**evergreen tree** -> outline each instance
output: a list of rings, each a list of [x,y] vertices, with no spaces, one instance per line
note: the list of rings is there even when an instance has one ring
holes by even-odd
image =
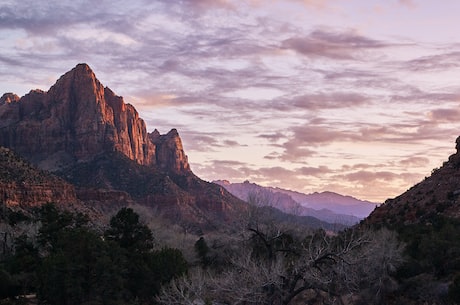
[[[144,224],[140,223],[139,219],[139,215],[130,208],[122,208],[110,221],[110,227],[104,234],[106,239],[114,241],[120,245],[123,248],[133,252],[137,252],[141,253],[150,251],[153,247],[153,236],[151,230]]]

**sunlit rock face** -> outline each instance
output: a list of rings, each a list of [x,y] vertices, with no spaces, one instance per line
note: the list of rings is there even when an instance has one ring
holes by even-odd
[[[158,135],[155,140],[160,147],[156,148],[151,136],[147,133],[145,124],[132,105],[124,103],[123,98],[114,94],[111,90],[100,83],[88,65],[80,64],[62,76],[47,92],[34,90],[20,99],[12,93],[4,94],[0,101],[0,145],[9,147],[41,167],[52,170],[61,169],[80,161],[86,161],[101,153],[117,151],[142,165],[157,165],[164,169],[171,165],[174,171],[189,170],[189,166],[177,131],[173,130],[165,136]],[[161,154],[156,157],[156,150]]]
[[[173,129],[165,135],[160,135],[156,133],[150,134],[150,138],[156,147],[156,161],[160,169],[167,171],[171,171],[175,173],[179,173],[190,172],[190,168],[187,157],[184,151],[181,139],[176,129]]]
[[[6,93],[1,97],[0,98],[0,105],[12,103],[19,101],[20,97],[15,94],[11,93]]]

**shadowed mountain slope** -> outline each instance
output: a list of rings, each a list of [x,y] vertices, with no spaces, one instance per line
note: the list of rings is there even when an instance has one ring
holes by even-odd
[[[408,190],[395,198],[388,200],[373,211],[365,221],[372,224],[386,223],[387,224],[409,224],[430,222],[433,217],[438,216],[444,216],[452,218],[460,219],[460,136],[456,141],[456,146],[457,152],[449,157],[447,161],[439,168],[432,171],[431,175],[412,187]]]

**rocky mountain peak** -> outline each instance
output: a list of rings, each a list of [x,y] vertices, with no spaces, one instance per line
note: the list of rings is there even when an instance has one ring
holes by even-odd
[[[161,136],[160,132],[156,129],[151,133],[149,133],[149,137],[153,142],[157,141],[155,140]]]
[[[94,72],[93,71],[90,67],[90,66],[85,63],[81,63],[79,64],[78,64],[72,69],[60,77],[56,84],[59,85],[57,84],[63,83],[62,82],[70,79],[72,82],[77,83],[80,81],[88,81],[95,82],[99,83]]]
[[[149,135],[146,130],[146,125],[132,105],[126,104],[121,96],[117,96],[112,90],[102,85],[87,64],[79,64],[70,71],[61,76],[48,92],[40,91],[32,91],[20,99],[11,94],[3,95],[0,105],[0,144],[11,148],[42,168],[50,170],[60,170],[79,162],[86,161],[100,154],[115,151],[119,152],[142,165],[158,166],[163,169],[173,164],[174,171],[189,170],[189,168],[177,130],[173,130],[164,137],[160,137],[158,132]],[[160,151],[161,157],[156,157],[156,150]],[[159,149],[154,145],[158,141]]]
[[[177,130],[172,128],[166,135],[159,135],[159,132],[150,134],[150,138],[156,146],[156,158],[157,164],[162,170],[166,171],[170,171],[177,174],[178,173],[191,172],[187,157],[184,151],[181,139]]]
[[[88,65],[84,64],[78,64],[75,68],[61,76],[54,85],[50,88],[49,93],[53,98],[54,101],[71,101],[78,95],[78,103],[88,105],[89,102],[99,102],[103,97],[104,93],[104,89],[101,83],[97,79],[94,73]]]
[[[0,98],[0,105],[2,105],[8,103],[8,104],[11,103],[19,101],[20,97],[13,93],[4,93]]]

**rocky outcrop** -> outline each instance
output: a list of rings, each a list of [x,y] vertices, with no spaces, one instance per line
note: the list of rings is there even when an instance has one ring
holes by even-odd
[[[0,145],[11,148],[21,155],[42,168],[54,171],[67,168],[78,162],[85,162],[101,154],[114,151],[120,152],[140,165],[156,166],[162,170],[177,173],[189,173],[190,169],[178,132],[174,129],[164,136],[156,130],[148,135],[145,124],[133,106],[125,103],[122,97],[118,96],[110,89],[102,85],[88,65],[80,64],[65,74],[46,92],[39,90],[33,90],[21,98],[12,93],[6,93],[0,99]]]
[[[456,141],[457,152],[449,157],[449,159],[439,168],[433,170],[430,176],[425,177],[425,179],[412,187],[401,195],[387,201],[372,212],[366,220],[366,223],[373,224],[400,224],[429,223],[434,216],[439,215],[460,219],[460,136]]]
[[[0,202],[8,207],[18,206],[23,208],[40,206],[48,203],[52,203],[60,205],[66,205],[77,201],[74,187],[70,184],[61,182],[60,184],[47,183],[39,184],[15,183],[0,183]]]
[[[187,157],[185,154],[183,147],[182,142],[176,129],[172,129],[170,132],[165,135],[159,135],[158,131],[149,134],[150,138],[156,147],[156,162],[159,168],[164,171],[168,172],[179,173],[184,173],[191,172]]]
[[[99,154],[109,151],[118,151],[140,164],[149,165],[155,164],[155,148],[148,136],[145,124],[132,105],[125,104],[122,97],[116,96],[109,88],[105,88],[96,78],[90,67],[85,64],[79,64],[69,72],[65,74],[46,92],[35,90],[18,100],[11,94],[4,95],[2,100],[6,100],[0,107],[0,145],[9,147],[41,167],[53,170],[65,167],[77,161],[85,161]],[[17,101],[12,103],[7,101]]]
[[[28,163],[17,156],[10,150],[6,148],[0,147],[0,203],[10,207],[19,207],[24,208],[38,206],[48,203],[63,204],[69,204],[77,202],[76,192],[72,185],[59,178],[41,170],[35,168]]]
[[[0,98],[0,105],[2,105],[8,103],[13,103],[19,101],[20,97],[15,94],[11,93],[6,93],[1,97]]]

